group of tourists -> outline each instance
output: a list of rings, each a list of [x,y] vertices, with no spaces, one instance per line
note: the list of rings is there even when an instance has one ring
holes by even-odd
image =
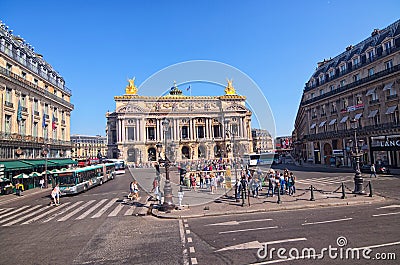
[[[270,169],[266,174],[260,171],[252,171],[248,170],[246,174],[242,172],[241,179],[236,181],[236,199],[238,199],[242,196],[247,196],[246,192],[249,191],[253,197],[259,197],[260,193],[265,185],[268,189],[265,196],[268,197],[272,197],[277,194],[284,195],[293,195],[296,191],[295,185],[296,179],[295,175],[287,169],[282,172]]]

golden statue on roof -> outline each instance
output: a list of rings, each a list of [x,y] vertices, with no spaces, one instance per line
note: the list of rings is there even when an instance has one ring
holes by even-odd
[[[235,89],[232,84],[233,83],[233,79],[230,79],[232,80],[227,79],[228,84],[226,88],[225,89],[225,94],[228,95],[235,95],[236,93]]]
[[[134,79],[128,79],[129,84],[126,87],[126,94],[136,95],[138,90],[134,83],[135,79],[135,77],[132,78]]]

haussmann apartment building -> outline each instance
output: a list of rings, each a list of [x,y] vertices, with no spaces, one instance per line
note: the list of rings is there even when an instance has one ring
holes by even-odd
[[[400,20],[383,29],[374,29],[369,37],[357,44],[346,47],[342,53],[318,63],[317,68],[305,86],[295,122],[295,128],[293,132],[294,154],[297,159],[311,163],[333,165],[351,165],[352,158],[351,154],[354,149],[355,137],[362,153],[362,163],[382,163],[394,167],[400,167],[400,130],[399,107],[400,71]]]

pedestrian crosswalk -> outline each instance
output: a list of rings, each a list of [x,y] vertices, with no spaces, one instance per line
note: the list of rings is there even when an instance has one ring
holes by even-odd
[[[95,219],[102,217],[112,217],[133,215],[133,214],[137,206],[119,201],[117,200],[120,198],[115,198],[111,199],[102,199],[98,201],[94,200],[70,202],[66,202],[58,206],[40,205],[26,205],[16,208],[0,208],[0,226],[7,227],[15,225],[25,225],[35,223],[47,223],[52,221],[61,222],[65,222],[69,220],[81,220],[87,218]]]
[[[307,185],[319,186],[320,185],[324,186],[331,185],[335,185],[348,182],[352,182],[353,181],[351,176],[346,176],[348,177],[330,177],[314,178],[300,179],[296,179],[296,183]]]

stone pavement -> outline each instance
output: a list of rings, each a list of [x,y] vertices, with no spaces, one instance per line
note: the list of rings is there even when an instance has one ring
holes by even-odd
[[[52,186],[50,184],[47,189],[45,189],[35,188],[23,191],[22,196],[17,196],[14,192],[13,194],[1,195],[0,198],[0,205],[6,204],[7,203],[14,202],[23,198],[24,197],[29,197],[35,194],[42,193],[45,195],[50,195],[50,194],[52,190]]]
[[[188,218],[223,215],[240,214],[259,212],[279,211],[286,210],[291,210],[322,207],[342,206],[380,202],[386,200],[382,197],[378,196],[369,197],[368,194],[364,195],[355,195],[348,192],[346,194],[346,198],[341,199],[342,194],[340,192],[327,194],[318,192],[314,192],[314,199],[312,202],[311,198],[310,191],[298,190],[294,196],[282,195],[281,198],[281,203],[277,204],[277,195],[270,197],[261,196],[258,198],[251,197],[244,201],[240,200],[237,202],[234,198],[232,191],[227,194],[227,196],[223,196],[211,202],[200,205],[193,206],[187,205],[183,205],[170,212],[164,212],[160,211],[156,208],[153,208],[152,213],[155,216],[161,218]]]
[[[141,188],[141,193],[146,192],[154,197],[147,202],[143,210],[147,209],[153,216],[161,218],[191,218],[207,216],[212,216],[261,212],[291,210],[320,207],[342,206],[360,204],[380,202],[385,200],[383,197],[374,195],[369,198],[368,189],[364,189],[368,192],[364,195],[354,195],[348,187],[345,188],[345,198],[342,200],[342,193],[341,189],[327,191],[319,190],[313,190],[312,195],[310,189],[306,187],[298,188],[293,196],[285,195],[280,196],[281,203],[277,203],[279,196],[269,197],[264,196],[268,190],[264,187],[258,198],[248,197],[243,202],[242,199],[236,202],[233,189],[227,190],[219,188],[216,194],[211,194],[208,189],[198,189],[196,191],[185,188],[181,207],[178,202],[179,180],[178,172],[171,171],[170,177],[173,189],[173,198],[176,208],[169,212],[160,211],[158,202],[154,199],[155,195],[150,192],[151,183],[155,176],[155,171],[151,169],[130,169],[132,175],[138,181]],[[163,187],[164,174],[161,174],[161,187]]]

